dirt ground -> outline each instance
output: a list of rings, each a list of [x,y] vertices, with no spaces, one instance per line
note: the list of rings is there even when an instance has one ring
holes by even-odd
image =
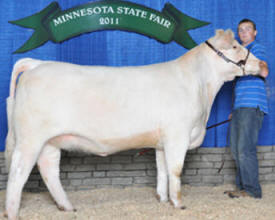
[[[210,219],[225,220],[275,220],[275,184],[262,185],[263,191],[263,199],[244,198],[232,199],[222,193],[226,190],[233,189],[233,185],[225,185],[214,187],[192,187],[188,185],[184,185],[182,194],[184,203],[186,210],[178,210],[174,208],[168,203],[159,203],[155,196],[155,188],[149,187],[138,188],[136,187],[131,187],[123,189],[113,188],[105,188],[86,191],[68,192],[70,200],[77,210],[76,212],[63,212],[58,210],[51,198],[48,192],[38,193],[30,193],[24,192],[22,198],[20,216],[20,220],[70,220],[72,219],[87,220],[163,220],[182,219],[189,220],[206,220]],[[0,191],[0,220],[5,219],[3,216],[5,195],[5,191]]]

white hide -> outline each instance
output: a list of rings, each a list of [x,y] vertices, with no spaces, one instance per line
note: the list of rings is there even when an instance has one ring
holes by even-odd
[[[180,178],[185,156],[187,150],[198,146],[202,143],[205,133],[205,129],[212,104],[217,93],[225,81],[231,80],[236,76],[242,74],[242,69],[231,63],[227,63],[205,44],[203,43],[177,59],[169,62],[139,67],[121,67],[83,66],[66,63],[28,59],[23,59],[16,63],[13,71],[8,108],[9,130],[6,147],[7,165],[12,154],[7,192],[6,209],[7,214],[10,219],[15,219],[18,213],[22,189],[34,164],[38,163],[41,174],[50,192],[60,208],[64,210],[73,210],[60,183],[59,174],[60,149],[70,150],[75,149],[103,156],[129,149],[143,148],[149,146],[156,149],[156,156],[158,173],[157,180],[157,193],[160,201],[167,201],[169,197],[175,207],[181,208]],[[218,30],[215,37],[209,40],[213,45],[231,59],[237,61],[245,58],[247,51],[234,40],[233,32]],[[259,70],[258,60],[251,54],[245,67],[246,74],[257,74]],[[24,71],[15,90],[15,83],[18,73]]]

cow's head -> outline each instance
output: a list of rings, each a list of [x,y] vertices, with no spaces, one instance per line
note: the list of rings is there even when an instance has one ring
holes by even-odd
[[[214,56],[216,56],[215,62],[216,68],[219,68],[224,75],[224,80],[226,81],[234,79],[236,76],[251,75],[260,75],[260,68],[259,64],[260,60],[258,59],[244,47],[237,42],[234,37],[234,33],[230,30],[217,30],[215,36],[208,40],[210,44],[209,48],[215,53]],[[212,44],[213,48],[210,48]]]

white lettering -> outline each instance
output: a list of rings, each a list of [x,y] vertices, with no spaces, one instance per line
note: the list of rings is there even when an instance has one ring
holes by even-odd
[[[117,8],[117,14],[122,14],[123,12],[123,8],[121,6]]]
[[[164,21],[166,22],[162,25],[165,26],[167,28],[169,28],[171,24],[171,22],[167,20]]]
[[[103,17],[99,18],[99,24],[102,25],[118,25],[119,23],[119,18],[107,17]]]
[[[53,20],[54,25],[55,27],[71,20],[77,19],[83,17],[101,14],[113,14],[115,13],[119,15],[123,14],[126,15],[138,17],[143,19],[147,19],[147,18],[152,22],[160,25],[164,27],[168,28],[171,26],[171,22],[161,16],[159,16],[151,12],[149,17],[147,17],[148,15],[147,11],[140,9],[133,8],[120,6],[116,8],[116,11],[114,11],[113,7],[104,5],[106,6],[97,6],[93,8],[91,7],[81,9],[72,11],[64,14],[54,19]],[[118,20],[112,20],[112,18],[109,22],[108,19],[107,19],[100,23],[109,24],[118,24]]]
[[[130,9],[129,13],[127,14],[130,15],[136,16],[135,11],[134,9]]]
[[[106,6],[102,6],[103,11],[104,15],[107,11],[107,8],[109,7]]]
[[[74,19],[78,17],[82,17],[81,16],[79,11],[74,11],[72,12]]]
[[[161,18],[161,17],[156,15],[152,13],[151,12],[149,19],[149,20],[153,22],[161,25],[167,28],[169,28],[171,24],[171,23],[170,21],[165,19],[166,18]]]
[[[61,17],[64,23],[65,21],[66,23],[66,20],[64,16],[65,15],[61,16]]]
[[[66,20],[68,20],[73,19],[73,18],[72,14],[65,14],[64,16]]]
[[[96,14],[107,14],[111,13],[114,14],[114,11],[112,7],[110,6],[96,6],[98,7],[91,8],[91,7],[73,11],[60,16],[57,18],[53,19],[53,22],[55,27],[62,24],[67,22],[71,20],[87,16],[90,16]]]
[[[134,9],[135,11],[135,16],[139,17],[141,12],[143,12],[139,9]]]
[[[142,11],[141,14],[141,16],[139,17],[146,19],[147,15],[147,12],[146,11]]]
[[[125,11],[124,9],[125,13],[123,14],[128,14],[128,12],[130,8],[124,7]]]
[[[101,12],[101,8],[99,7],[95,7],[93,10],[94,14],[100,14]]]
[[[106,14],[112,13],[113,15],[114,11],[113,8],[111,6],[107,7],[109,6],[101,6],[103,10],[103,13]]]
[[[86,9],[81,9],[80,11],[81,17],[87,16],[87,13]]]
[[[119,14],[129,15],[143,18],[146,18],[147,14],[147,12],[139,9],[124,7],[120,6],[119,8],[118,6],[116,13]]]
[[[60,17],[56,18],[58,19],[53,19],[54,25],[55,26],[56,26],[63,23]]]
[[[114,11],[112,7],[109,7],[107,13],[111,13],[114,14]]]
[[[91,8],[87,8],[87,12],[88,16],[92,15],[93,13],[93,9]]]
[[[152,13],[151,12],[151,16],[150,14],[149,20],[153,20],[154,17],[155,19],[156,15]]]

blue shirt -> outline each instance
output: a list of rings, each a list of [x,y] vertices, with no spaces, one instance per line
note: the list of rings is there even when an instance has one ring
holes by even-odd
[[[265,82],[261,79],[257,77],[249,75],[250,76],[246,76],[238,78],[235,87],[235,94],[234,109],[240,108],[243,107],[251,107],[255,108],[259,107],[261,111],[265,112],[263,113],[268,113],[267,92],[266,94]],[[260,44],[256,41],[254,41],[245,47],[250,50],[250,52],[259,59],[264,61],[267,62],[267,57],[266,55],[264,46]]]

